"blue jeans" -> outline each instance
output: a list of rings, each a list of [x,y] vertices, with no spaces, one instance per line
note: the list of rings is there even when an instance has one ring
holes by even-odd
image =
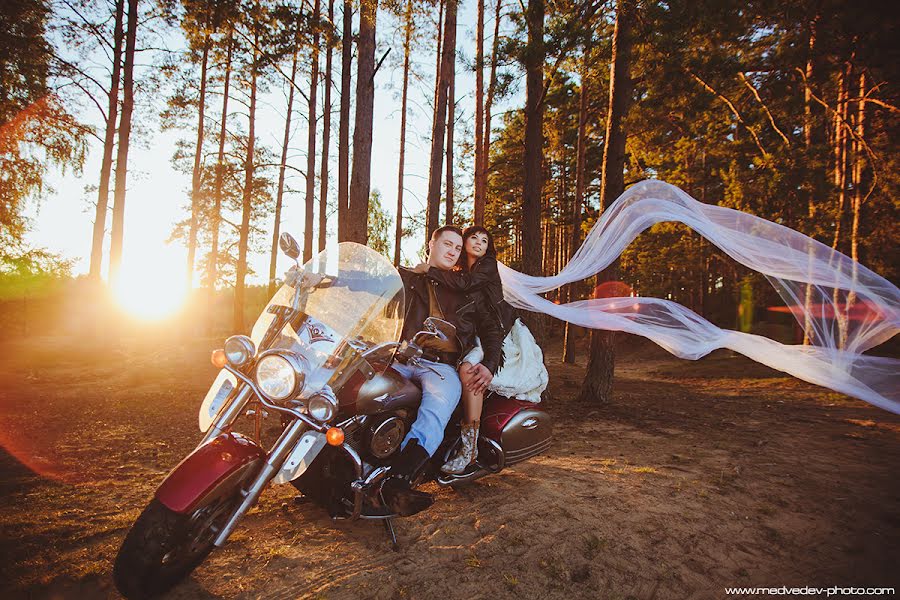
[[[394,363],[393,368],[405,377],[420,384],[422,391],[422,400],[417,417],[403,443],[404,448],[409,439],[415,438],[431,457],[437,450],[443,439],[445,429],[461,397],[462,386],[455,366],[446,364],[422,360],[422,364],[434,368],[443,378],[432,371],[421,366],[417,367],[399,363]]]

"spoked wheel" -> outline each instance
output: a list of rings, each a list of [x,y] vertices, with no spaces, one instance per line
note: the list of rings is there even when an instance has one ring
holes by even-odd
[[[115,562],[113,576],[117,589],[127,598],[147,598],[163,593],[181,580],[202,562],[213,548],[214,539],[235,507],[238,500],[237,488],[234,491],[204,504],[189,514],[180,514],[173,511],[154,498],[138,518],[126,536]]]

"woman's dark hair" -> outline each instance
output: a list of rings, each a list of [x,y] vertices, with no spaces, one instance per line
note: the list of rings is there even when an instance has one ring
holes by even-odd
[[[492,234],[483,226],[476,225],[468,227],[464,230],[462,235],[463,241],[463,250],[460,255],[457,265],[464,270],[468,270],[467,254],[465,248],[466,241],[471,237],[479,233],[485,234],[488,240],[487,248],[485,252],[485,256],[496,258],[496,251]]]

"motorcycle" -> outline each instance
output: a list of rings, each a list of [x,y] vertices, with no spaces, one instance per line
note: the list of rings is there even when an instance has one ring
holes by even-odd
[[[390,474],[389,464],[415,419],[422,389],[390,367],[395,360],[421,365],[422,345],[430,338],[443,338],[451,324],[431,317],[411,341],[399,342],[404,314],[404,288],[399,273],[387,259],[365,246],[345,241],[325,250],[300,267],[298,243],[288,233],[280,237],[281,250],[295,261],[282,286],[261,313],[249,336],[234,335],[212,354],[212,362],[221,369],[199,408],[199,428],[205,434],[197,447],[168,474],[125,537],[114,564],[113,577],[118,590],[127,598],[153,596],[168,590],[200,564],[213,549],[222,546],[270,483],[290,484],[337,520],[380,519],[397,550],[392,521],[396,516],[385,503],[380,486]],[[477,462],[461,475],[446,475],[439,470],[459,442],[459,419],[452,418],[443,443],[416,484],[432,481],[444,486],[461,486],[543,452],[553,440],[551,416],[531,403],[497,396],[485,399]],[[260,437],[260,418],[280,415],[277,438],[266,451]],[[244,415],[256,423],[253,437],[233,430]]]

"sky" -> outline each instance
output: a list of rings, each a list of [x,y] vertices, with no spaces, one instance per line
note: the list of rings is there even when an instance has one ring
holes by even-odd
[[[143,131],[130,147],[122,273],[140,274],[163,285],[183,280],[187,250],[178,243],[166,244],[175,223],[187,215],[191,175],[178,172],[170,162],[178,139],[193,139],[193,131],[162,131],[157,111],[163,106],[163,89],[151,109],[145,102],[135,110],[135,121]],[[102,146],[92,138],[88,158],[81,173],[54,172],[48,177],[51,190],[31,206],[28,213],[33,226],[26,239],[35,247],[43,247],[75,261],[73,272],[78,275],[88,271],[96,191],[87,188],[98,184]],[[377,61],[390,46],[392,51],[376,75],[371,190],[380,190],[383,207],[393,219],[396,207],[400,128],[400,89],[402,82],[402,37],[395,33],[397,23],[382,11],[378,17]],[[413,56],[423,79],[410,82],[404,196],[405,214],[415,214],[423,209],[427,186],[432,114],[428,103],[433,94],[435,54],[432,41]],[[471,61],[475,53],[476,2],[463,2],[457,23],[458,57],[456,81],[457,116],[456,145],[473,135],[475,75],[461,64],[464,59]],[[287,87],[275,85],[261,98],[256,128],[259,141],[280,155]],[[301,242],[304,229],[304,180],[297,174],[287,184],[297,192],[285,195],[282,230],[290,232]],[[305,171],[306,123],[295,114],[289,162]],[[333,92],[332,135],[329,200],[336,198],[337,162],[338,93]],[[267,275],[269,257],[267,253],[248,257],[256,274],[248,283],[261,284]],[[423,241],[421,233],[403,242],[403,263],[415,263]],[[521,93],[514,93],[509,99],[495,104],[493,124],[496,128],[503,111],[521,104]],[[458,193],[471,195],[471,173],[462,173],[456,168]],[[77,115],[87,122],[99,123],[98,113],[86,103]],[[179,32],[170,33],[162,42],[171,50],[184,47]],[[148,73],[150,55],[139,56],[137,78]],[[486,14],[485,36],[492,36],[493,14]],[[295,111],[306,114],[306,101],[295,97]],[[287,257],[279,256],[278,271],[282,272],[292,264]],[[336,217],[329,218],[329,240],[335,236]],[[300,88],[308,90],[308,77],[297,77]],[[108,224],[104,262],[108,261]],[[322,108],[321,85],[318,111],[320,120]],[[335,53],[335,66],[339,68],[340,52]],[[272,219],[265,225],[271,238]],[[489,52],[491,39],[487,39],[484,45]],[[317,142],[321,147],[321,130]]]

